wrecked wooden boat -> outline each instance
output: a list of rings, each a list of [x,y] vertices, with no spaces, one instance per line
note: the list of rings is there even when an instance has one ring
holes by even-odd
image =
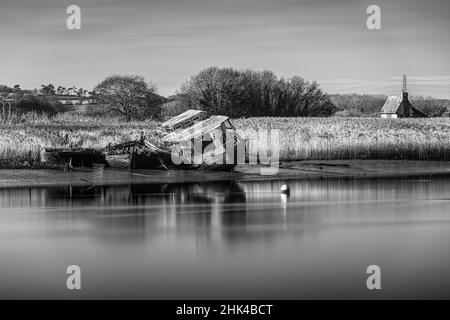
[[[106,147],[106,160],[111,167],[134,169],[200,169],[216,171],[232,171],[238,162],[239,155],[243,158],[245,154],[245,144],[236,131],[229,118],[225,116],[212,116],[206,119],[206,112],[198,110],[188,110],[188,111],[163,123],[163,130],[169,133],[162,138],[163,143],[159,148],[147,141],[143,135],[139,140]]]
[[[173,165],[183,168],[190,168],[220,171],[232,171],[237,164],[240,157],[245,157],[245,143],[239,136],[236,131],[229,118],[225,116],[212,116],[207,119],[198,122],[186,128],[181,128],[170,133],[163,138],[163,141],[171,152]]]
[[[102,150],[86,149],[46,149],[45,159],[50,162],[61,163],[76,167],[91,167],[99,164],[114,168],[125,168],[130,170],[139,169],[200,169],[220,171],[232,171],[237,164],[245,155],[245,143],[239,136],[229,118],[225,116],[212,116],[207,118],[206,112],[199,110],[189,110],[163,123],[162,128],[166,135],[162,138],[163,144],[158,147],[147,141],[142,133],[140,139],[114,145],[109,145]]]
[[[131,141],[116,145],[107,147],[105,153],[106,161],[110,167],[116,168],[141,169],[163,169],[167,170],[167,167],[163,158],[167,159],[170,154],[163,150],[158,148],[144,139],[135,141]]]
[[[106,158],[104,154],[100,151],[92,149],[76,149],[54,148],[46,148],[42,156],[42,161],[54,164],[71,166],[74,167],[92,167],[98,165],[102,165],[107,166]]]

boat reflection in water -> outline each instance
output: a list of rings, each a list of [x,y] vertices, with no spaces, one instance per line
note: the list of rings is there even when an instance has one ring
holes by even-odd
[[[450,181],[446,179],[329,180],[191,183],[107,186],[0,189],[0,298],[120,298],[187,299],[368,298],[374,294],[366,288],[366,268],[373,264],[379,265],[382,273],[382,289],[375,298],[450,298],[450,279],[447,274],[450,267]],[[83,273],[83,289],[75,296],[65,288],[65,269],[72,264],[80,265]],[[290,198],[280,194],[280,186],[286,182],[291,186]]]
[[[143,184],[116,186],[99,186],[77,187],[71,186],[29,189],[0,190],[0,206],[23,208],[31,208],[39,214],[44,214],[45,218],[57,221],[83,221],[90,226],[89,235],[99,241],[125,242],[130,241],[145,241],[146,236],[153,237],[170,229],[178,233],[187,231],[196,237],[208,237],[211,233],[204,231],[220,230],[221,226],[237,224],[245,224],[245,205],[246,197],[242,188],[236,182],[222,182],[203,184]],[[2,203],[2,199],[9,199],[8,203]],[[196,228],[202,231],[195,234]],[[65,224],[70,228],[70,224]]]

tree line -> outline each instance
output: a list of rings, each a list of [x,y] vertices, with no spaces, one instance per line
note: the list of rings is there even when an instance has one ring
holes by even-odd
[[[156,85],[147,83],[141,76],[126,76],[116,75],[109,77],[100,83],[94,90],[97,102],[101,105],[108,105],[109,109],[125,116],[128,121],[134,118],[141,118],[146,115],[156,119],[164,114],[170,114],[170,108],[174,107],[173,99],[175,100],[176,110],[173,114],[182,112],[188,109],[198,109],[206,111],[210,114],[222,114],[233,118],[242,117],[275,116],[331,116],[335,111],[335,107],[316,82],[309,82],[298,76],[287,79],[277,77],[273,72],[267,71],[260,72],[248,70],[241,71],[229,68],[210,67],[202,71],[183,84],[178,94],[170,99],[172,103],[157,94]]]
[[[320,88],[317,82],[309,82],[298,76],[290,78],[279,78],[271,71],[236,70],[231,68],[222,68],[212,67],[204,70],[194,76],[182,86],[180,96],[189,107],[204,110],[212,114],[222,114],[231,117],[252,117],[265,116],[282,117],[331,116],[335,111],[335,107],[324,92]]]
[[[66,88],[61,86],[43,85],[36,96],[37,88],[33,92],[22,90],[18,84],[12,88],[0,85],[0,94],[10,93],[16,96],[17,104],[23,111],[41,111],[52,113],[63,111],[54,95],[77,95],[81,97],[91,94],[95,99],[97,104],[87,109],[92,114],[109,114],[122,115],[126,120],[151,118],[157,119],[178,114],[189,109],[205,110],[210,114],[222,114],[233,118],[244,117],[326,117],[330,116],[353,117],[377,117],[387,98],[382,95],[364,95],[352,94],[328,95],[322,90],[317,82],[309,82],[299,76],[288,78],[278,77],[271,71],[238,70],[230,68],[210,67],[191,77],[174,96],[166,98],[159,95],[155,84],[147,82],[143,77],[136,75],[112,75],[103,80],[90,92],[82,88]],[[450,101],[434,99],[430,97],[411,97],[411,101],[414,106],[432,117],[450,116]]]
[[[21,89],[21,85],[17,84],[12,87],[0,84],[0,94],[19,93],[25,94],[44,95],[59,95],[74,96],[83,97],[94,94],[93,93],[83,88],[77,88],[76,86],[68,87],[60,86],[56,86],[50,83],[46,85],[42,84],[40,89],[27,90]]]
[[[68,88],[61,86],[56,87],[52,84],[42,85],[40,89],[26,90],[28,89],[22,89],[20,85],[18,83],[12,87],[4,85],[0,85],[0,96],[4,97],[13,98],[15,101],[17,111],[21,113],[33,112],[42,112],[50,115],[69,110],[67,106],[62,105],[56,95],[65,96],[70,96],[79,98],[81,104],[82,98],[92,94],[92,92],[82,88],[78,88],[75,86]]]

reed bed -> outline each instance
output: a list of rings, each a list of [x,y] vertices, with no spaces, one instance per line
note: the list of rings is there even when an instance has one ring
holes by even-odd
[[[158,144],[162,134],[154,121],[147,121],[125,122],[118,118],[89,117],[75,114],[60,114],[54,117],[50,118],[45,115],[22,117],[18,119],[12,119],[6,123],[0,123],[0,168],[21,167],[33,167],[40,166],[41,154],[45,148],[73,147],[88,148],[104,148],[110,144],[116,144],[139,138],[142,131],[151,142]]]
[[[284,161],[301,160],[337,160],[360,159],[411,160],[450,160],[450,118],[410,119],[352,118],[250,118],[248,119],[238,119],[233,122],[241,135],[252,138],[258,130],[279,130],[279,148],[280,160]]]
[[[235,119],[233,122],[239,133],[249,139],[254,139],[262,131],[278,130],[279,134],[278,148],[281,161],[307,160],[374,159],[401,160],[450,160],[450,119],[442,118],[418,119],[341,118],[250,118],[248,119]],[[40,167],[41,154],[44,148],[56,148],[70,145],[83,148],[103,148],[110,144],[115,144],[138,138],[142,130],[150,142],[159,145],[163,134],[155,121],[144,121],[124,122],[121,118],[101,117],[91,117],[81,114],[60,114],[51,118],[44,115],[32,114],[11,119],[6,123],[0,123],[0,168],[23,167]],[[269,154],[275,145],[266,144]]]

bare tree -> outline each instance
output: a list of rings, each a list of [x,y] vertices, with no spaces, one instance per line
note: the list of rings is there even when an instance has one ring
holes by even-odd
[[[150,93],[156,94],[157,88],[152,84],[148,84],[142,76],[118,75],[114,75],[107,78],[99,84],[94,89],[98,103],[102,104],[106,107],[125,116],[127,121],[131,121],[133,116],[138,116],[145,113],[145,110],[148,105],[148,100],[147,98]]]
[[[329,99],[316,82],[309,82],[298,76],[287,79],[277,77],[273,72],[267,71],[237,70],[230,68],[209,67],[194,76],[182,86],[181,93],[189,105],[196,105],[207,112],[215,114],[222,114],[232,117],[263,116],[328,116],[332,114],[335,108]]]

